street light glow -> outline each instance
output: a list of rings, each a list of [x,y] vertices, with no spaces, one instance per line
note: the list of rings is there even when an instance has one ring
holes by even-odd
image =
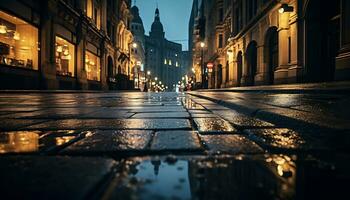
[[[205,43],[203,42],[200,43],[201,48],[204,48],[205,47]]]
[[[149,71],[147,71],[147,75],[150,75],[152,73]]]
[[[155,77],[155,81],[159,80],[158,79],[158,77]]]
[[[132,44],[133,48],[137,48],[137,43],[133,42],[135,43]]]

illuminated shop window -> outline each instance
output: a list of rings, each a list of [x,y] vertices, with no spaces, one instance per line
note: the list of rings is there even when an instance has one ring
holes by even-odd
[[[38,29],[24,21],[14,16],[8,14],[0,10],[0,63],[6,65],[20,67],[37,70],[38,68],[38,57],[40,49],[39,50],[38,35]]]
[[[90,80],[96,81],[100,81],[100,74],[101,70],[100,63],[100,58],[97,56],[87,51],[86,50],[85,59],[85,68],[87,75],[87,79]]]
[[[55,53],[56,59],[56,71],[58,75],[69,76],[74,76],[75,62],[75,46],[71,43],[64,39],[60,37],[56,36],[56,45],[55,49],[56,49]]]

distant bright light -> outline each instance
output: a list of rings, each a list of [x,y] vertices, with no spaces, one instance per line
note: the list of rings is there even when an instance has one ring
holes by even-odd
[[[155,81],[159,80],[157,79],[159,78],[155,77]]]
[[[204,48],[205,47],[205,43],[203,42],[200,43],[201,48]]]
[[[280,8],[279,11],[279,13],[282,13],[280,14],[284,13],[284,8]]]
[[[138,44],[137,46],[137,43],[133,42],[135,43],[132,44],[133,48],[137,48]]]
[[[147,71],[147,75],[150,75],[152,73],[149,71]]]

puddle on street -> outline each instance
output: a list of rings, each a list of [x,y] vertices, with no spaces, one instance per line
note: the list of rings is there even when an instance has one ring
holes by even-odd
[[[231,156],[209,157],[171,157],[151,158],[135,158],[124,161],[122,165],[124,170],[119,173],[118,181],[109,191],[114,191],[107,198],[113,199],[117,198],[124,199],[306,199],[314,197],[327,197],[327,194],[337,191],[339,183],[335,182],[337,180],[334,166],[318,160],[312,157],[308,158],[304,157],[281,155],[258,155],[256,156]],[[327,190],[320,191],[319,188],[327,187]],[[343,180],[349,180],[349,176]]]
[[[31,153],[35,152],[48,150],[65,144],[71,141],[76,138],[78,133],[75,131],[58,131],[52,132],[30,131],[14,131],[10,132],[4,132],[0,133],[0,154],[13,153]]]
[[[186,109],[193,110],[205,110],[205,108],[201,105],[195,102],[190,98],[182,98],[182,101],[183,105]]]

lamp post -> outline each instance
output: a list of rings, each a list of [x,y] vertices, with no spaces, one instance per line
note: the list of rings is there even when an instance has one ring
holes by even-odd
[[[151,79],[151,71],[147,71],[147,75],[148,81],[147,80],[149,87],[150,92],[152,90]]]
[[[200,43],[201,51],[201,63],[202,79],[202,87],[204,90],[205,86],[205,72],[204,61],[203,63],[204,57],[203,59],[204,55],[204,51],[205,43],[203,42]]]

